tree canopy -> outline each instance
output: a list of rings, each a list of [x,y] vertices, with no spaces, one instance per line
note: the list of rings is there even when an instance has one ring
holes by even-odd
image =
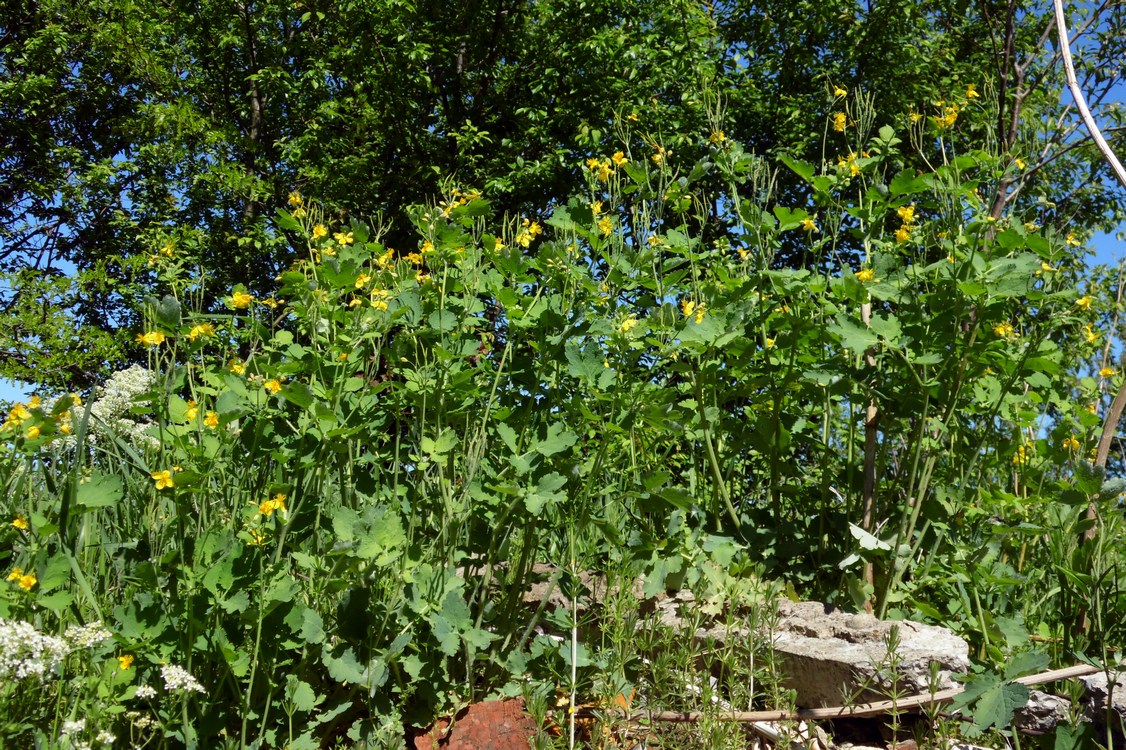
[[[985,147],[1009,170],[977,189],[992,202],[993,215],[1067,227],[1080,237],[1118,222],[1125,196],[1107,185],[1105,169],[1061,92],[1049,3],[948,0],[905,2],[581,2],[557,0],[481,0],[457,6],[414,1],[206,2],[15,0],[0,11],[0,234],[1,376],[65,387],[86,386],[105,365],[131,357],[130,330],[151,273],[148,257],[172,247],[179,262],[207,270],[204,302],[214,302],[237,283],[261,290],[293,261],[285,233],[273,220],[293,190],[315,198],[335,215],[370,218],[387,227],[389,245],[412,235],[403,208],[437,199],[444,180],[484,191],[498,214],[541,216],[582,185],[582,162],[637,121],[638,150],[658,143],[691,162],[702,154],[696,134],[720,129],[761,155],[787,154],[811,161],[847,159],[876,125],[889,124],[905,132],[921,118],[957,117],[960,127],[952,148]],[[1121,6],[1075,7],[1077,44],[1084,48],[1082,82],[1110,134],[1118,137],[1122,112],[1109,100],[1126,45]],[[813,192],[783,168],[774,175],[772,196],[779,205],[810,206]],[[796,245],[777,254],[775,263],[793,267],[812,262]],[[716,238],[739,233],[712,206],[710,231]],[[843,108],[848,118],[838,134],[831,116]],[[879,122],[856,118],[860,112],[879,112]],[[840,257],[853,260],[845,236]]]

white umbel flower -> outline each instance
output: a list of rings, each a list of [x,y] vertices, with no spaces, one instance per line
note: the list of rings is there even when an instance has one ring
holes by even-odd
[[[166,690],[170,692],[181,691],[192,691],[202,693],[206,692],[202,686],[194,677],[181,667],[174,665],[162,665],[161,671]]]
[[[57,669],[70,651],[70,645],[65,639],[44,635],[28,623],[0,618],[0,682],[14,677],[18,681],[32,676],[42,680]]]

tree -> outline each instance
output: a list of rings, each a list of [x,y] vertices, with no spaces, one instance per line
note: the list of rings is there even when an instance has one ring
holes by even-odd
[[[1059,104],[1044,3],[941,1],[923,3],[779,2],[608,2],[595,5],[569,0],[481,0],[451,9],[432,2],[321,0],[296,5],[278,0],[188,2],[20,0],[0,11],[0,114],[7,124],[0,141],[0,270],[8,274],[0,305],[20,322],[3,345],[0,374],[25,380],[34,373],[20,363],[33,343],[48,357],[74,346],[52,335],[57,323],[32,326],[26,309],[66,305],[66,322],[99,339],[79,369],[92,375],[105,362],[126,357],[140,299],[154,280],[145,259],[169,247],[181,263],[207,268],[209,305],[238,283],[264,293],[294,258],[272,217],[295,190],[317,197],[333,216],[382,217],[391,247],[411,237],[402,207],[438,199],[444,179],[486,190],[499,215],[540,215],[583,185],[581,159],[605,151],[628,116],[637,117],[638,150],[661,140],[691,164],[703,153],[700,135],[722,127],[760,152],[816,160],[831,118],[846,106],[854,119],[861,110],[906,131],[912,116],[944,116],[944,104],[976,87],[977,97],[960,111],[963,150],[983,146],[997,154],[998,178],[980,189],[993,192],[996,210],[1039,222],[1063,220],[1079,234],[1106,226],[1121,211],[1122,194],[1105,187],[1100,164],[1075,131],[1069,109]],[[1107,66],[1122,49],[1122,11],[1106,3],[1093,10],[1083,33],[1093,38],[1084,82],[1116,133],[1117,116],[1105,99],[1115,79]],[[793,174],[778,173],[773,194],[781,205],[807,205],[811,194]],[[84,385],[91,378],[68,371],[52,374],[59,385]],[[715,238],[739,233],[717,222],[715,206],[706,217]],[[776,259],[791,266],[812,262],[795,248]],[[70,284],[68,295],[49,300],[43,288]],[[858,141],[847,132],[839,136],[841,157]]]

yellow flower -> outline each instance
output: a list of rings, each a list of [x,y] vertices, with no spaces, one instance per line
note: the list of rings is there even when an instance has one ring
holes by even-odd
[[[915,124],[923,119],[923,115],[918,113],[913,112],[909,114],[909,119],[911,124]]]
[[[627,120],[631,122],[638,122],[639,118],[637,114],[635,113],[631,113],[627,116]]]
[[[33,417],[31,413],[24,404],[17,402],[12,406],[7,418],[7,422],[14,424],[19,424]]]
[[[321,224],[318,224],[313,227],[312,232],[312,239],[317,240],[327,236],[328,232],[327,228]]]
[[[874,269],[868,268],[863,268],[855,274],[856,278],[863,283],[869,283],[875,281]]]
[[[18,567],[14,567],[12,571],[8,575],[6,579],[8,582],[17,581],[24,575],[22,568]]]
[[[942,116],[938,116],[934,118],[937,125],[941,128],[951,127],[955,123],[959,111],[957,105],[952,105],[944,107]],[[941,101],[938,106],[942,106]]]
[[[815,222],[816,216],[811,217],[807,216],[802,219],[800,225],[802,229],[807,232],[819,232]]]
[[[845,132],[847,125],[847,118],[846,114],[842,112],[838,112],[832,116],[832,126],[835,131],[840,132]]]
[[[837,98],[842,98],[847,96],[847,90],[843,87],[838,85],[834,87],[833,96]]]
[[[613,173],[611,166],[611,162],[608,160],[600,162],[598,169],[596,171],[596,176],[599,181],[603,182],[607,182]]]
[[[354,284],[355,289],[359,289],[363,287],[371,280],[371,276],[365,273],[361,273],[357,278]]]
[[[1091,306],[1093,302],[1093,298],[1089,295],[1084,295],[1076,300],[1075,305],[1083,310],[1090,310]]]
[[[706,313],[706,309],[705,305],[697,303],[691,300],[684,300],[681,305],[683,313],[686,318],[694,318],[697,324],[701,323]]]
[[[172,473],[168,470],[163,470],[149,474],[154,481],[157,490],[161,490],[174,487],[174,483]]]
[[[304,207],[297,207],[293,212],[293,217],[299,219],[304,217],[307,213]]]
[[[611,160],[616,167],[621,167],[628,163],[628,159],[627,159],[622,151],[617,151],[612,155]]]
[[[281,382],[277,379],[268,379],[263,385],[264,389],[268,391],[271,394],[277,394],[282,388]]]
[[[41,429],[38,425],[33,425],[27,430],[26,434],[26,438],[33,440],[39,438],[41,433]]]
[[[1012,338],[1017,336],[1016,332],[1012,324],[1006,321],[1007,322],[1002,322],[996,325],[993,330],[996,336],[1006,338]]]
[[[193,342],[202,336],[203,337],[210,337],[215,335],[215,330],[213,324],[208,323],[194,325],[189,332],[188,339]]]
[[[599,159],[595,157],[592,157],[587,159],[585,163],[587,167],[590,171],[594,171],[598,169],[601,163]]]
[[[187,403],[187,407],[185,413],[185,419],[188,421],[194,421],[198,414],[198,408],[196,402],[190,399]]]
[[[303,205],[303,199],[299,192],[294,191],[289,193],[287,201],[290,206],[295,208]]]
[[[600,215],[603,211],[603,202],[597,200],[590,203],[590,207],[594,216],[596,217]]]
[[[1074,233],[1069,233],[1066,237],[1065,243],[1070,246],[1074,246],[1078,247],[1082,244],[1076,237]]]
[[[1072,452],[1079,450],[1080,444],[1074,435],[1072,435],[1064,439],[1061,445],[1063,449]]]
[[[158,346],[163,343],[166,339],[165,335],[161,332],[157,331],[152,331],[141,334],[137,334],[136,338],[136,342],[148,346]]]
[[[1099,339],[1099,334],[1094,331],[1091,324],[1087,323],[1085,326],[1084,331],[1085,339],[1088,344],[1095,344]]]
[[[25,516],[21,514],[17,514],[11,522],[11,526],[20,530],[29,530],[29,524]]]
[[[248,528],[247,530],[251,538],[250,544],[253,546],[261,546],[267,541],[267,535],[259,529],[253,528]]]
[[[913,203],[907,206],[902,206],[897,209],[897,213],[903,224],[909,225],[914,223],[915,205]]]
[[[214,411],[207,411],[205,415],[204,424],[210,429],[216,429],[219,424],[219,415]]]
[[[1014,163],[1019,170],[1025,170],[1026,164],[1024,160],[1018,157],[1014,161]]]
[[[249,306],[253,299],[252,295],[244,291],[239,292],[233,292],[229,298],[229,303],[232,308],[237,309],[244,309]]]
[[[1024,445],[1019,446],[1012,459],[1013,464],[1019,466],[1026,464],[1029,459],[1027,447]]]
[[[70,421],[67,419],[60,423],[59,428],[60,433],[64,435],[71,435],[73,430]]]
[[[237,359],[231,359],[228,364],[228,370],[232,373],[238,375],[242,375],[245,373],[246,367],[244,363]]]
[[[906,242],[910,239],[912,227],[908,225],[903,225],[896,230],[894,234],[897,243],[902,243]]]
[[[388,310],[388,303],[387,301],[390,297],[390,293],[385,290],[378,288],[374,288],[370,294],[370,303],[371,307],[384,311]]]
[[[28,573],[21,576],[18,581],[19,587],[26,591],[30,591],[37,583],[37,579],[34,574]]]
[[[627,318],[623,320],[619,327],[620,332],[624,334],[627,333],[639,324],[639,322],[634,314],[630,314]]]
[[[1059,270],[1046,262],[1041,262],[1041,273],[1054,273]]]
[[[69,394],[72,402],[72,407],[76,407],[81,406],[83,402],[80,396],[76,393]]]
[[[774,338],[767,337],[765,340],[765,348],[770,349],[774,347],[776,342]]]
[[[609,236],[613,230],[613,218],[610,216],[606,216],[598,221],[598,227],[602,236]]]
[[[267,500],[259,504],[258,513],[269,518],[275,511],[286,512],[285,501],[287,497],[285,494],[279,493]]]
[[[724,142],[726,138],[724,131],[720,130],[716,130],[711,133],[708,138],[709,142],[714,145],[718,145]]]
[[[406,255],[406,260],[413,265],[417,266],[421,266],[424,261],[422,254],[415,252],[411,252]]]
[[[979,98],[979,94],[976,90],[976,84],[968,84],[966,92],[966,99],[970,99]]]
[[[171,242],[167,242],[162,246],[160,250],[160,254],[166,257],[171,257],[174,252],[174,244]]]
[[[667,155],[672,152],[667,152],[666,149],[660,146],[655,146],[657,152],[650,157],[653,162],[658,166],[665,164]]]
[[[1115,368],[1107,366],[1100,369],[1098,374],[1102,377],[1107,378],[1117,375],[1117,371]]]
[[[333,235],[334,239],[339,245],[344,246],[351,245],[354,241],[354,237],[352,232],[338,232]]]
[[[117,657],[119,668],[123,671],[130,669],[132,664],[134,661],[134,656],[129,654],[125,654]]]

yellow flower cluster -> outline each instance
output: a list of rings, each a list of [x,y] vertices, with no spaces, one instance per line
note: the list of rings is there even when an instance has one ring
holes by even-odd
[[[258,514],[269,517],[275,512],[285,513],[287,509],[285,503],[287,496],[281,493],[277,493],[271,498],[260,503],[258,507]]]
[[[135,341],[137,343],[152,347],[158,346],[166,341],[166,336],[162,332],[156,331],[151,331],[149,332],[137,334]]]
[[[959,111],[958,105],[953,103],[948,105],[941,101],[936,103],[941,109],[942,114],[932,118],[936,124],[941,129],[948,128],[953,126],[957,119]]]
[[[1015,466],[1022,466],[1028,463],[1030,457],[1028,448],[1025,444],[1021,444],[1017,449],[1013,456],[1012,461]]]
[[[621,322],[619,329],[622,334],[627,334],[640,323],[639,322],[635,314],[631,314]]]
[[[1076,437],[1073,435],[1066,438],[1062,441],[1061,447],[1065,450],[1073,453],[1079,450],[1080,444]]]
[[[1014,340],[1018,338],[1020,334],[1016,331],[1013,325],[1009,322],[1005,321],[994,326],[993,331],[996,336],[1009,340]]]
[[[838,158],[837,167],[842,170],[846,168],[849,170],[849,174],[853,177],[857,176],[861,173],[861,169],[858,163],[858,157],[857,153],[853,151],[848,154],[847,158]]]
[[[600,234],[604,237],[608,236],[612,233],[614,224],[613,217],[608,215],[601,218],[597,223]]]
[[[871,283],[879,280],[875,278],[874,270],[871,268],[862,268],[861,270],[857,271],[855,275],[857,279],[863,283]]]
[[[209,338],[215,336],[215,329],[212,323],[204,323],[193,326],[189,332],[188,339],[193,342],[202,337]]]
[[[595,176],[600,182],[607,182],[614,173],[613,167],[614,163],[611,159],[601,159],[593,157],[586,160],[586,166]]]
[[[525,248],[528,248],[533,240],[543,232],[540,223],[524,218],[520,232],[515,236],[515,242]]]
[[[903,243],[909,240],[915,227],[915,204],[911,204],[907,206],[902,206],[897,209],[897,214],[901,221],[901,226],[896,230],[895,235],[897,243]]]
[[[253,296],[244,291],[235,291],[228,298],[229,306],[235,309],[244,309],[248,307],[253,300]]]
[[[838,112],[833,115],[832,120],[832,126],[835,132],[844,132],[847,127],[847,118],[846,114],[842,112]]]
[[[34,574],[29,572],[25,573],[20,567],[14,567],[7,577],[7,581],[17,583],[19,587],[26,591],[30,591],[38,582]]]
[[[456,188],[451,191],[450,200],[446,201],[440,201],[438,205],[442,218],[449,218],[453,209],[463,206],[481,197],[480,191],[472,190],[464,192]]]
[[[699,304],[694,301],[685,299],[681,304],[683,314],[685,318],[694,318],[696,323],[700,324],[704,318],[706,313],[706,308],[704,304],[700,303]]]

